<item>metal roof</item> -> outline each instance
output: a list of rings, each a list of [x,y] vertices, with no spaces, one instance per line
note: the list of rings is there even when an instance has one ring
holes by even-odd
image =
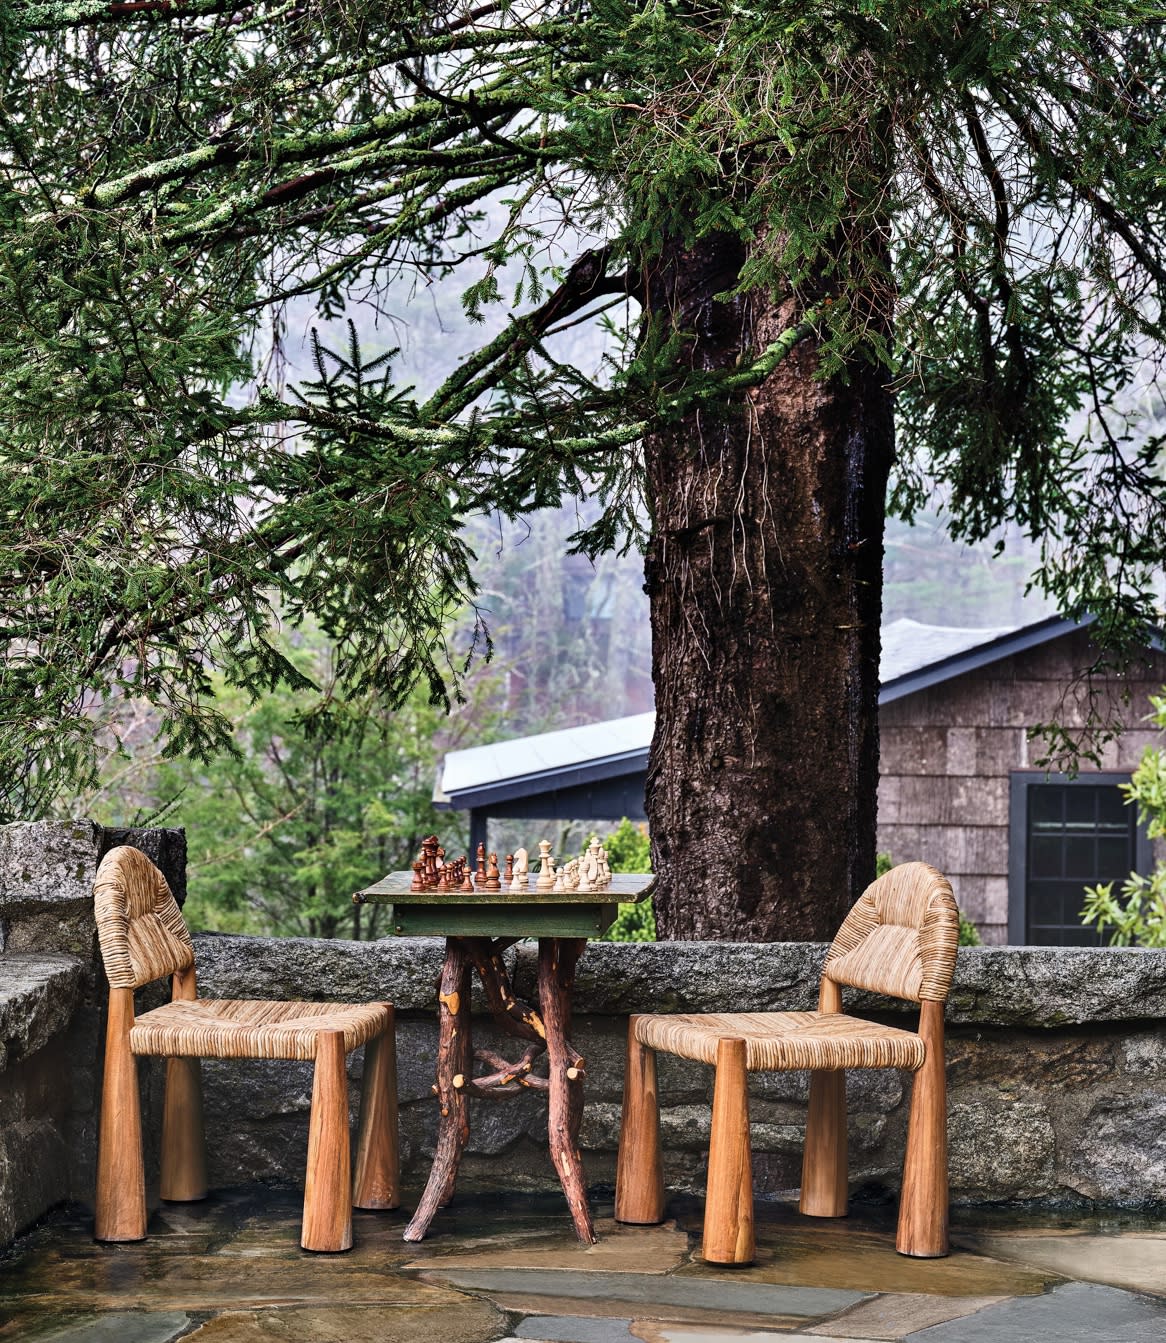
[[[656,714],[646,713],[447,753],[434,796],[437,806],[469,809],[645,770]],[[882,630],[880,704],[888,703],[1093,624],[1095,617],[1087,616],[1079,622],[1055,615],[1023,627],[966,628],[928,625],[908,619],[894,620]],[[1160,638],[1151,641],[1161,648]]]

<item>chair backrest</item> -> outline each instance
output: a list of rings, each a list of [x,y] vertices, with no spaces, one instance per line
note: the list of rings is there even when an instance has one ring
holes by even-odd
[[[194,951],[188,929],[163,874],[145,854],[127,845],[112,848],[100,861],[94,884],[95,915],[103,962],[111,988],[133,988],[186,968],[194,964]]]
[[[824,979],[917,1002],[946,1000],[954,970],[960,921],[950,883],[937,869],[919,861],[896,866],[871,884],[851,909],[829,949],[823,969]]]

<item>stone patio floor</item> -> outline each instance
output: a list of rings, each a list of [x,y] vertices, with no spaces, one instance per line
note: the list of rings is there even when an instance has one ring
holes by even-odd
[[[334,1257],[307,1254],[298,1248],[299,1196],[295,1190],[254,1187],[217,1192],[203,1204],[161,1206],[150,1222],[150,1240],[134,1246],[99,1246],[91,1241],[92,1221],[83,1210],[60,1210],[0,1258],[0,1343],[349,1343],[491,1343],[495,1340],[552,1340],[556,1343],[812,1343],[917,1340],[939,1343],[1162,1343],[1166,1338],[1166,1217],[1062,1215],[1023,1216],[985,1209],[955,1210],[952,1256],[936,1261],[907,1260],[894,1253],[894,1209],[858,1206],[844,1222],[802,1219],[788,1203],[758,1204],[758,1262],[748,1269],[713,1269],[699,1262],[700,1204],[676,1199],[668,1224],[652,1228],[619,1227],[602,1197],[593,1204],[601,1243],[589,1250],[577,1245],[557,1194],[459,1195],[420,1247],[403,1243],[404,1213],[355,1214],[355,1249]]]

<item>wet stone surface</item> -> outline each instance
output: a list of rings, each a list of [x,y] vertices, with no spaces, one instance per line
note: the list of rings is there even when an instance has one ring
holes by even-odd
[[[578,1343],[810,1343],[932,1340],[936,1343],[1071,1343],[1075,1339],[1157,1340],[1166,1336],[1166,1220],[1149,1216],[1009,1215],[986,1209],[957,1211],[949,1259],[907,1260],[894,1253],[894,1208],[857,1205],[845,1220],[802,1219],[792,1204],[764,1201],[757,1208],[757,1262],[747,1269],[715,1270],[698,1258],[702,1208],[695,1198],[675,1198],[662,1226],[637,1228],[614,1224],[610,1198],[592,1201],[600,1243],[588,1248],[576,1242],[558,1194],[459,1194],[422,1245],[403,1244],[404,1212],[355,1215],[353,1251],[339,1255],[309,1255],[299,1248],[300,1192],[256,1186],[219,1192],[201,1204],[163,1205],[153,1213],[145,1243],[117,1246],[94,1244],[91,1217],[82,1209],[57,1211],[0,1261],[0,1343],[346,1343],[354,1338],[389,1343],[497,1343],[515,1339]]]

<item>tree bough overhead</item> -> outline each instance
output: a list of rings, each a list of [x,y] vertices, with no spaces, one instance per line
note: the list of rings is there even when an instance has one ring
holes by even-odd
[[[1038,583],[1067,610],[1094,609],[1113,648],[1131,648],[1151,619],[1166,530],[1159,413],[1166,225],[1163,6],[1143,3],[705,3],[599,0],[466,4],[340,0],[310,6],[207,0],[9,2],[0,7],[0,298],[2,769],[6,813],[29,816],[90,767],[90,704],[107,693],[141,694],[161,706],[172,748],[195,753],[221,746],[229,732],[209,697],[211,665],[252,693],[299,675],[270,639],[272,620],[311,616],[336,643],[348,687],[401,698],[420,680],[436,700],[457,694],[466,660],[488,637],[479,622],[460,647],[450,622],[475,596],[462,519],[488,509],[516,516],[574,495],[599,494],[606,512],[573,539],[585,551],[645,540],[659,710],[648,793],[663,936],[826,937],[873,871],[882,520],[938,499],[957,538],[980,539],[1008,522],[1043,540]],[[480,345],[422,394],[398,384],[393,353],[322,338],[313,379],[277,378],[279,337],[291,312],[318,323],[382,306],[388,291],[462,276],[468,316],[488,319]],[[594,376],[562,357],[563,332],[602,319],[614,353]]]

